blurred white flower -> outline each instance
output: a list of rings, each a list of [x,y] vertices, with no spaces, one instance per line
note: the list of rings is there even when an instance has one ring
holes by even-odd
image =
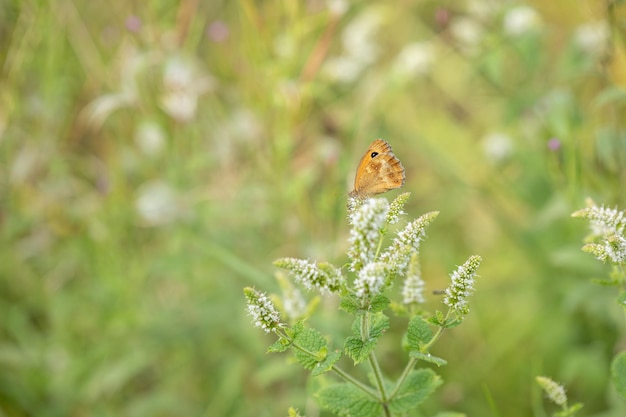
[[[541,17],[536,10],[529,6],[523,5],[522,6],[518,6],[511,9],[505,14],[503,24],[505,33],[515,36],[522,35],[540,27],[541,23]]]
[[[329,78],[334,81],[346,83],[354,81],[361,73],[363,69],[363,64],[359,61],[347,56],[339,56],[327,60],[324,65],[324,74]]]
[[[435,54],[433,46],[430,42],[415,42],[405,46],[398,55],[394,63],[394,73],[400,76],[407,76],[427,74],[431,69],[435,58]]]
[[[470,53],[474,53],[482,39],[483,35],[483,29],[477,21],[471,18],[465,17],[461,17],[452,19],[450,26],[450,30],[453,36],[458,40],[465,52]]]
[[[365,63],[372,63],[377,57],[379,52],[379,48],[375,41],[375,35],[383,20],[383,14],[376,8],[368,8],[347,25],[343,33],[342,38],[343,45],[348,55]]]
[[[484,153],[490,161],[497,163],[504,161],[514,152],[514,146],[512,138],[504,133],[494,132],[485,136],[482,140],[482,144]]]
[[[328,59],[324,65],[323,73],[332,80],[340,82],[350,82],[355,80],[361,73],[364,68],[376,60],[379,54],[379,47],[375,40],[376,32],[384,20],[385,10],[377,7],[370,7],[360,14],[347,25],[342,34],[342,42],[345,53],[341,56]]]
[[[154,157],[160,154],[164,149],[166,140],[164,131],[156,122],[150,121],[144,121],[139,124],[135,133],[135,142],[140,150],[145,156]]]
[[[343,15],[347,11],[349,7],[349,3],[345,0],[328,0],[327,2],[327,6],[330,12],[335,15],[339,16]]]
[[[169,59],[165,66],[164,71],[163,86],[164,90],[161,99],[161,104],[165,112],[173,118],[181,122],[185,122],[190,120],[195,116],[198,97],[213,88],[214,84],[213,78],[206,74],[201,74],[196,66],[189,60],[177,56]]]
[[[177,192],[167,184],[161,181],[153,181],[142,186],[138,191],[138,195],[135,203],[135,207],[142,220],[149,225],[160,225],[169,223],[177,219],[180,215],[180,209]]]
[[[486,19],[490,18],[499,12],[502,4],[499,0],[470,0],[467,4],[466,9],[469,14],[479,19]]]
[[[574,34],[574,42],[585,52],[592,55],[597,55],[605,50],[610,36],[610,28],[606,21],[598,21],[594,22],[590,22],[582,25],[577,28]]]

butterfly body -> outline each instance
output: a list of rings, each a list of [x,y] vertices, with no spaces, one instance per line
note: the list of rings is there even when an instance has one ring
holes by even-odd
[[[398,158],[393,153],[390,145],[385,141],[381,139],[377,139],[371,144],[359,163],[355,178],[354,189],[349,196],[362,199],[394,189],[402,187],[405,180],[405,170]]]

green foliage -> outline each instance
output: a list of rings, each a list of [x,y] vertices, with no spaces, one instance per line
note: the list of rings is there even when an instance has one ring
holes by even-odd
[[[613,383],[616,389],[620,395],[624,398],[626,398],[626,352],[623,351],[616,355],[613,360],[611,366],[611,374]]]
[[[418,407],[425,399],[429,397],[436,388],[442,384],[441,378],[429,369],[412,370],[408,376],[392,399],[389,404],[389,408],[392,412],[401,414],[406,413]]]
[[[415,351],[422,352],[431,340],[433,336],[433,332],[429,324],[421,316],[416,316],[410,320],[407,331],[407,338],[409,349]]]
[[[377,399],[371,397],[353,385],[345,383],[331,385],[319,391],[316,396],[321,406],[334,412],[339,416],[348,416],[377,417],[381,415],[383,407]]]
[[[622,2],[597,2],[579,7],[568,0],[406,2],[402,7],[380,2],[84,1],[7,0],[0,2],[0,360],[0,414],[8,416],[152,415],[278,416],[294,404],[306,415],[302,376],[297,366],[284,366],[284,355],[265,355],[270,336],[251,328],[240,293],[244,285],[276,291],[269,259],[292,255],[346,264],[341,248],[346,238],[345,205],[358,160],[369,142],[379,136],[389,141],[406,169],[405,189],[413,194],[405,209],[411,215],[436,208],[442,212],[430,233],[421,268],[427,280],[424,295],[447,286],[446,273],[469,253],[480,252],[486,261],[467,324],[444,333],[434,352],[451,364],[436,371],[460,389],[438,391],[421,405],[421,415],[434,416],[450,404],[469,416],[527,417],[536,411],[529,391],[534,370],[568,381],[568,394],[585,403],[585,415],[626,415],[624,402],[615,401],[606,371],[623,338],[623,317],[605,288],[589,285],[589,278],[607,277],[607,266],[578,251],[584,225],[565,219],[588,195],[609,207],[626,207],[624,189],[626,166],[624,99],[626,67]],[[290,305],[278,305],[286,324],[317,313],[317,321],[306,322],[328,337],[328,358],[342,343],[350,318],[335,315],[333,302],[316,304],[320,295],[303,291],[303,314],[285,315]],[[404,305],[396,299],[397,283],[388,295],[407,317],[430,310],[440,297],[429,297],[425,306]],[[400,375],[405,364],[395,355],[383,355],[380,366],[390,375]],[[385,338],[399,340],[406,328],[393,317]]]

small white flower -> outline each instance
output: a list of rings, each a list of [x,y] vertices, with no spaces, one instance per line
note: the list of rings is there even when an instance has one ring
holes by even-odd
[[[377,245],[380,235],[386,224],[387,214],[389,210],[389,202],[383,198],[370,198],[365,200],[361,206],[351,211],[349,215],[349,221],[352,226],[349,239],[350,247],[348,254],[351,259],[350,268],[354,272],[358,271],[365,265],[373,261]]]
[[[290,288],[283,290],[283,299],[282,299],[284,310],[287,316],[291,319],[297,320],[303,316],[306,310],[306,303],[300,291],[294,286],[290,287]]]
[[[170,186],[166,183],[159,181],[154,181],[144,185],[139,189],[137,198],[135,204],[136,209],[140,217],[149,225],[160,225],[169,223],[177,219],[181,214],[178,196],[177,192]]]
[[[418,255],[414,253],[403,285],[402,292],[403,304],[425,303],[424,292],[425,283],[421,277],[421,273],[418,260]]]
[[[467,53],[474,53],[482,39],[483,35],[483,30],[479,24],[473,19],[465,17],[460,17],[452,20],[450,27],[450,30],[452,34],[460,43]]]
[[[563,386],[557,383],[548,377],[538,376],[536,380],[551,401],[560,406],[564,406],[567,402],[566,392]]]
[[[517,36],[527,33],[539,27],[541,23],[541,16],[531,7],[523,5],[524,6],[518,6],[513,8],[506,13],[503,24],[504,26],[504,31],[510,35]]]
[[[159,155],[164,149],[166,140],[164,131],[157,123],[150,121],[145,121],[140,123],[135,133],[135,142],[143,154],[149,157],[154,157]]]
[[[591,55],[597,55],[605,51],[610,35],[610,27],[606,21],[602,20],[603,21],[590,22],[582,25],[577,28],[574,34],[574,41],[582,50]]]
[[[388,266],[384,263],[378,262],[367,263],[364,268],[360,270],[357,277],[354,282],[354,287],[357,297],[361,299],[370,298],[380,293],[385,283],[385,279],[389,271]]]
[[[247,299],[247,312],[252,318],[254,326],[263,329],[267,334],[271,331],[275,331],[283,325],[280,321],[280,315],[267,295],[252,288],[248,287],[244,289],[244,293]]]
[[[182,122],[189,121],[195,116],[197,104],[199,96],[213,88],[215,80],[207,75],[201,74],[196,66],[189,60],[179,57],[173,57],[165,65],[163,77],[163,93],[161,97],[161,105],[164,111],[173,118]]]
[[[507,160],[512,154],[514,150],[514,146],[512,138],[504,133],[494,132],[489,134],[482,139],[482,143],[483,151],[490,161],[497,163]]]
[[[573,217],[577,217],[584,218],[590,221],[593,237],[606,237],[610,235],[623,235],[626,227],[626,216],[623,211],[619,211],[615,208],[613,209],[602,206],[600,207],[593,205],[581,210],[579,210],[572,214]]]
[[[478,256],[471,256],[463,265],[458,267],[451,275],[451,285],[445,290],[445,294],[443,302],[449,307],[453,309],[462,316],[466,315],[469,311],[468,297],[474,292],[474,280],[478,268],[482,259]]]
[[[407,77],[426,74],[430,72],[435,59],[435,54],[433,45],[429,42],[416,42],[405,46],[398,55],[394,63],[394,73],[403,77]]]
[[[390,248],[381,255],[380,259],[389,264],[394,272],[401,276],[405,275],[408,266],[412,256],[419,252],[419,247],[421,242],[426,235],[426,229],[438,215],[438,212],[430,212],[421,216],[417,219],[410,223],[401,231],[397,235],[394,239]]]
[[[337,292],[340,288],[343,281],[343,277],[340,270],[333,266],[327,263],[315,263],[300,259],[292,258],[282,258],[274,261],[275,266],[288,270],[295,281],[301,284],[308,290],[316,288],[322,293]]]

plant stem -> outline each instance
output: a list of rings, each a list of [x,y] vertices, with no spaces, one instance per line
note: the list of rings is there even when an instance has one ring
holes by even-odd
[[[381,402],[381,399],[374,390],[370,387],[364,384],[356,379],[339,367],[334,364],[331,368],[334,372],[345,380],[351,383],[376,400]],[[292,347],[314,358],[319,359],[319,356],[313,352],[303,347],[297,343],[291,338],[283,332],[277,330],[277,334],[281,337],[289,341]]]

